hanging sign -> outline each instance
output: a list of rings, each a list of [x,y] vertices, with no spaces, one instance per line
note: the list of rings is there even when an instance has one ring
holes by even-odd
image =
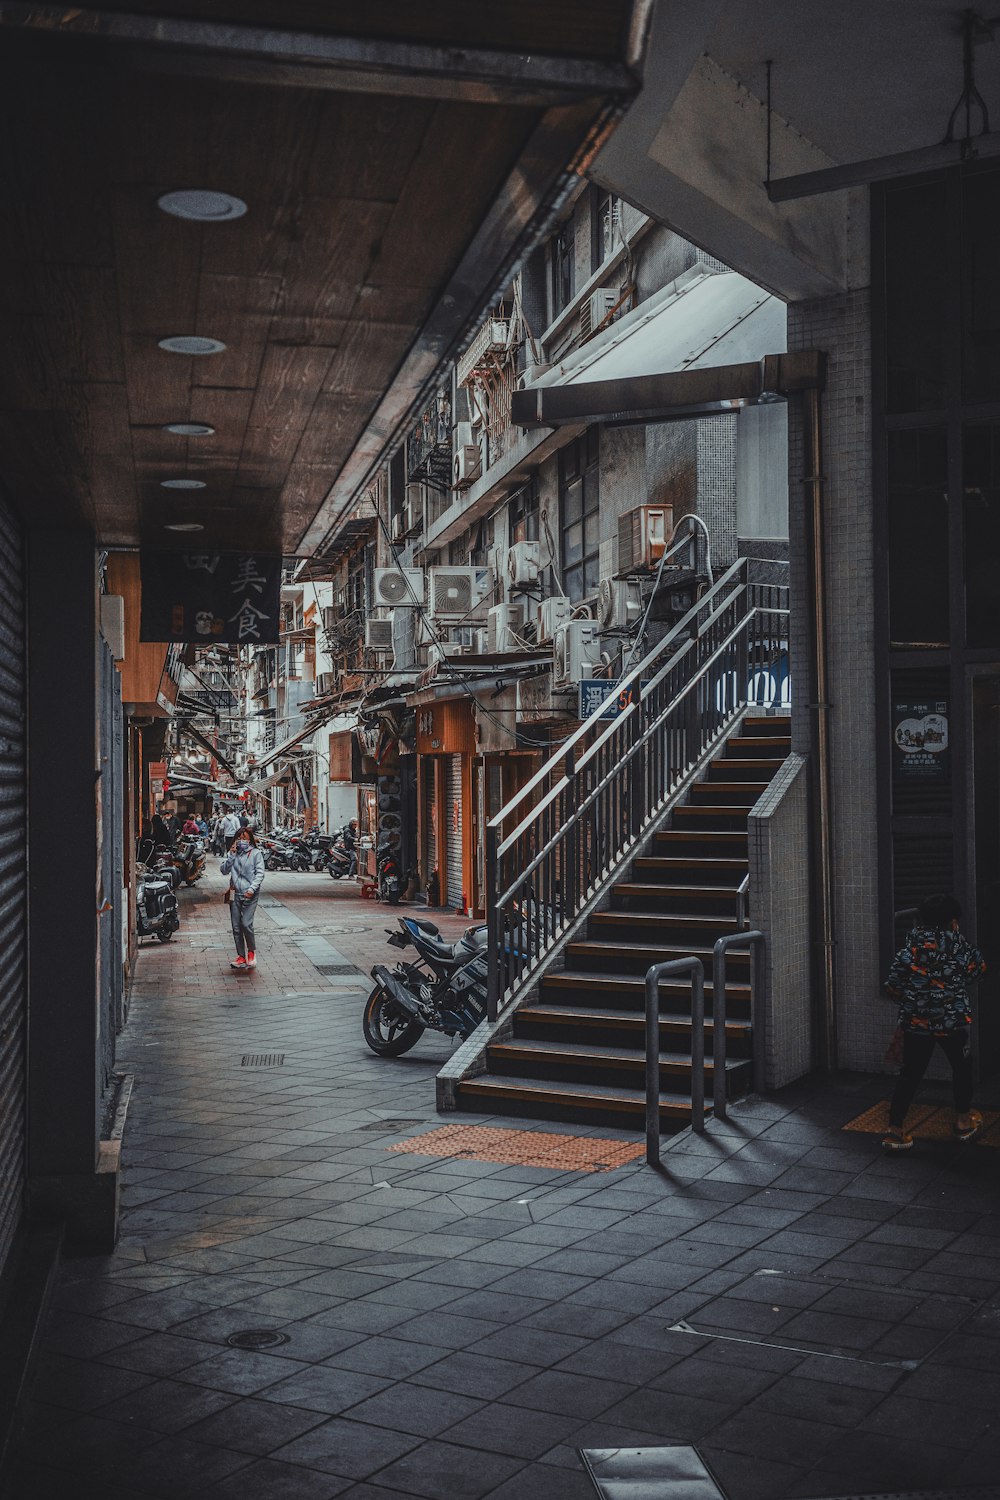
[[[141,614],[140,637],[142,641],[246,644],[275,643],[279,641],[282,557],[265,554],[193,552],[144,552],[140,553],[141,589]]]
[[[621,691],[617,682],[611,682],[604,679],[583,679],[578,684],[579,697],[578,706],[578,717],[582,720],[596,716],[603,720],[614,719],[637,699],[637,686],[640,690],[649,684],[645,681],[633,684]]]
[[[943,700],[894,702],[892,706],[893,736],[893,773],[906,779],[943,780],[950,774],[948,704]]]

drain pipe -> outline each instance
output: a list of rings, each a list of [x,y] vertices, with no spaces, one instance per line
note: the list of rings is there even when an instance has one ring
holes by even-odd
[[[807,461],[803,482],[808,496],[810,597],[812,605],[813,741],[815,752],[815,831],[819,857],[819,877],[817,900],[821,953],[822,1024],[820,1030],[822,1067],[829,1073],[837,1069],[838,1047],[835,983],[835,942],[833,896],[829,724],[830,709],[827,658],[827,608],[824,539],[824,485],[820,393],[818,386],[802,391]]]

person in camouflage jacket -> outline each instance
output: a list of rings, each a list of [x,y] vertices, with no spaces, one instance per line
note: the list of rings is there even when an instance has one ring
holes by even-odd
[[[889,1131],[883,1142],[884,1149],[895,1152],[911,1149],[914,1140],[903,1129],[907,1113],[931,1059],[936,1044],[941,1046],[951,1065],[956,1118],[953,1132],[962,1140],[971,1139],[982,1127],[982,1117],[970,1108],[973,1084],[969,1041],[972,1018],[969,985],[987,972],[983,956],[959,931],[961,908],[953,896],[939,896],[925,899],[905,945],[894,957],[884,988],[889,996],[899,1002],[898,1025],[903,1035],[903,1064],[889,1110]]]

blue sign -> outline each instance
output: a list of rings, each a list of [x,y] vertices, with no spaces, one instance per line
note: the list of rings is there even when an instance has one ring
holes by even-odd
[[[612,720],[618,716],[635,701],[636,687],[645,688],[648,684],[644,681],[638,684],[634,683],[622,691],[618,683],[600,679],[583,679],[578,684],[579,693],[578,716],[581,720],[596,717],[602,720]],[[602,705],[606,706],[598,713]]]

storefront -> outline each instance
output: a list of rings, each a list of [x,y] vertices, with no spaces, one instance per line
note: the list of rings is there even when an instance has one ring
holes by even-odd
[[[475,909],[476,829],[473,794],[473,764],[476,751],[474,700],[468,696],[459,699],[423,704],[416,708],[416,743],[419,772],[419,818],[418,841],[421,885],[430,902],[470,912]]]

